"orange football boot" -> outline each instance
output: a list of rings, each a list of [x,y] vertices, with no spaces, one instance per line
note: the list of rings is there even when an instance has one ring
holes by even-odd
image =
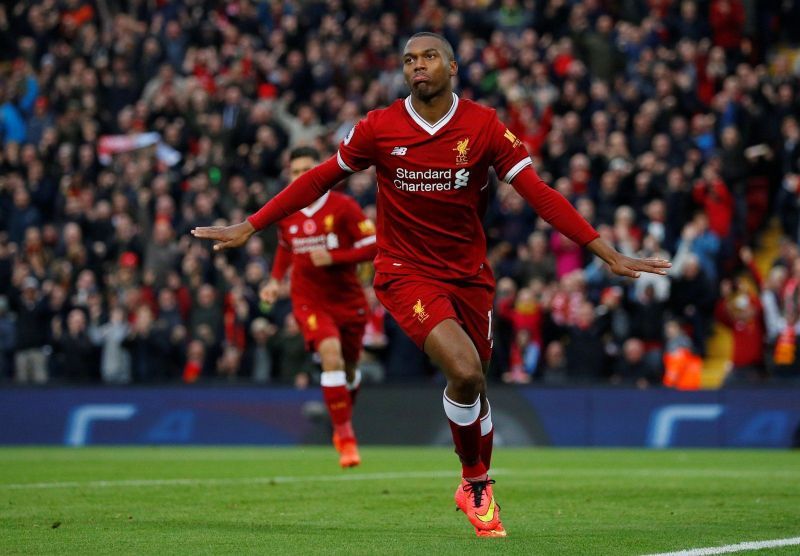
[[[458,509],[466,514],[470,522],[475,528],[477,537],[506,537],[506,532],[500,520],[500,508],[495,501],[491,486],[495,481],[487,478],[487,480],[471,482],[463,478],[455,493],[455,501]]]
[[[340,456],[339,462],[341,467],[345,468],[354,467],[360,464],[361,460],[355,439],[350,440],[340,440],[339,442],[340,450],[339,448]]]

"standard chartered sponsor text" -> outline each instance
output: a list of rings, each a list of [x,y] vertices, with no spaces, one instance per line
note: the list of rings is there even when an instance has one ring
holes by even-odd
[[[292,251],[295,253],[306,253],[314,250],[327,248],[327,239],[326,235],[315,235],[317,236],[297,237],[291,238],[292,246]]]
[[[413,192],[423,192],[448,191],[454,188],[453,183],[453,169],[435,170],[437,169],[429,169],[422,171],[415,171],[404,168],[396,168],[396,177],[393,182],[396,188],[404,191]],[[456,189],[466,186],[469,175],[469,171],[462,169],[457,172]]]

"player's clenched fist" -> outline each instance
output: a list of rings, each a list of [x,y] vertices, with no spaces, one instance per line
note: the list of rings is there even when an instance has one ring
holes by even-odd
[[[280,284],[277,280],[273,278],[268,281],[260,290],[259,295],[261,301],[269,304],[273,304],[277,299],[279,291]]]
[[[324,266],[330,266],[333,262],[333,258],[331,254],[328,250],[324,249],[319,249],[310,252],[309,254],[312,264],[317,267]]]

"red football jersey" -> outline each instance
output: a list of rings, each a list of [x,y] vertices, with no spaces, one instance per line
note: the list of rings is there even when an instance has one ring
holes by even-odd
[[[368,247],[376,242],[374,224],[365,216],[356,201],[346,195],[331,190],[309,206],[281,220],[278,224],[279,248],[291,253],[291,293],[293,301],[329,308],[341,308],[348,313],[366,306],[363,290],[356,274],[356,261],[364,259],[359,254],[369,251]],[[331,252],[334,264],[320,267],[314,266],[308,253],[319,249],[325,249]],[[281,278],[285,269],[278,263],[279,255],[273,273],[274,277]]]
[[[452,107],[439,122],[432,126],[414,111],[410,97],[395,102],[387,108],[372,111],[354,127],[338,148],[337,159],[342,170],[354,172],[376,165],[378,184],[377,221],[378,254],[375,260],[376,270],[385,273],[419,273],[445,280],[476,277],[485,263],[486,241],[482,220],[487,204],[489,166],[493,167],[501,180],[509,181],[532,162],[526,148],[497,118],[495,111],[454,94]]]

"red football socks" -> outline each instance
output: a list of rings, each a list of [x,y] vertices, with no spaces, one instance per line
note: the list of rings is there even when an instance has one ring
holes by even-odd
[[[355,372],[353,382],[347,381],[347,388],[350,394],[351,400],[351,405],[354,406],[357,397],[360,390],[362,375],[360,370],[356,368]]]
[[[493,425],[491,417],[491,407],[489,406],[487,414],[480,418],[481,433],[480,454],[480,458],[487,471],[489,470],[491,461],[493,445]]]
[[[354,434],[351,420],[352,418],[352,409],[351,394],[347,388],[346,376],[344,371],[328,371],[322,373],[321,382],[323,397],[331,417],[332,422],[335,433],[343,440],[354,439]]]
[[[443,397],[443,403],[449,422],[455,446],[455,451],[462,463],[462,477],[470,479],[484,476],[487,470],[481,459],[481,425],[479,417],[480,409],[480,400],[479,396],[472,404],[467,405],[454,402],[445,393]]]

